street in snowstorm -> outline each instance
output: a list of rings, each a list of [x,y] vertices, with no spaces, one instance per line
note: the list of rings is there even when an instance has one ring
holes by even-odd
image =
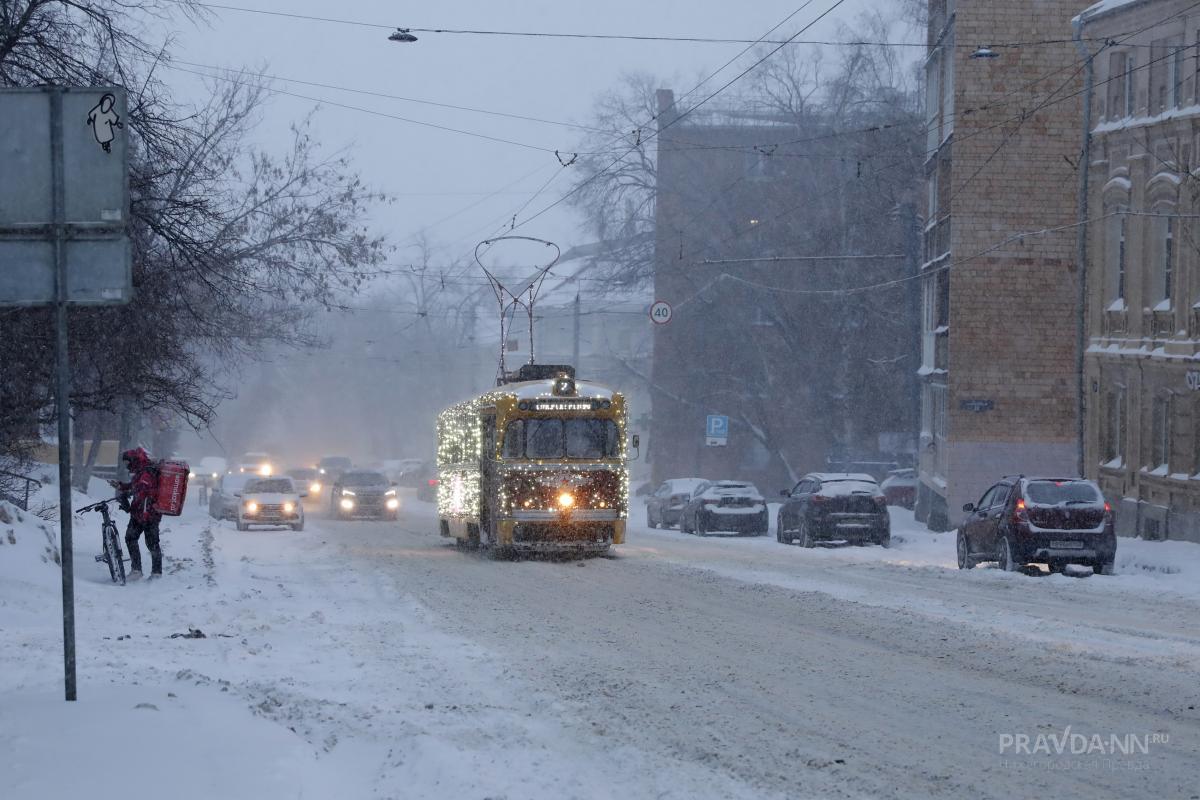
[[[0,800],[232,800],[971,799],[1200,800],[1200,18],[1191,0],[610,0],[605,2],[226,0],[0,0]]]
[[[1128,572],[1112,582],[955,569],[952,536],[932,537],[898,510],[892,549],[781,548],[773,541],[691,536],[636,525],[625,548],[607,558],[504,561],[459,551],[436,535],[434,509],[413,499],[397,522],[309,520],[304,533],[238,530],[192,511],[168,526],[166,582],[126,587],[133,601],[116,599],[101,564],[84,570],[79,583],[81,709],[71,728],[50,701],[58,631],[40,611],[54,603],[55,570],[32,556],[4,574],[6,700],[0,737],[10,758],[9,796],[121,796],[94,783],[110,756],[89,742],[139,736],[138,780],[169,783],[175,796],[629,797],[1009,797],[1014,796],[1189,797],[1195,794],[1197,671],[1200,558],[1168,567],[1127,558]],[[1111,733],[1161,737],[1130,756],[1097,749],[1091,737]],[[42,732],[78,756],[78,769],[64,776]],[[1038,738],[1085,735],[1092,750],[1073,744],[1032,753]],[[1030,736],[1029,750],[1019,753],[1003,736]],[[215,747],[222,753],[220,769],[206,759]]]

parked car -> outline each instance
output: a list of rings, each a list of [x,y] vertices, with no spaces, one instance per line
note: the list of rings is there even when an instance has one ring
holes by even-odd
[[[690,501],[697,487],[707,481],[700,478],[679,478],[667,480],[661,484],[657,490],[645,498],[647,523],[650,528],[678,526],[683,509]]]
[[[977,503],[967,503],[963,509],[967,515],[956,531],[959,569],[969,569],[984,561],[996,561],[1001,570],[1015,571],[1031,563],[1045,563],[1054,571],[1060,571],[1068,564],[1091,566],[1098,573],[1112,575],[1116,551],[1116,539],[1111,508],[1096,483],[1092,480],[1014,476],[1005,478],[988,489]]]
[[[873,477],[864,473],[812,473],[805,476],[790,490],[780,492],[786,498],[779,511],[777,522],[777,541],[790,544],[798,538],[803,547],[813,547],[820,541],[844,541],[855,544],[878,544],[885,547],[890,546],[890,518],[883,492]]]
[[[888,506],[896,506],[911,510],[914,508],[917,490],[918,478],[916,470],[909,468],[892,470],[880,486]]]
[[[290,477],[281,476],[277,477],[259,477],[249,480],[236,496],[238,500],[236,522],[238,531],[246,531],[253,525],[286,526],[295,531],[303,531],[305,521],[302,498],[307,496],[307,492],[298,489]]]
[[[766,502],[760,492],[749,482],[722,480],[718,481],[704,481],[696,487],[689,501],[680,512],[680,528],[683,532],[704,535],[710,532],[721,531],[744,533],[757,536],[767,535],[769,525]]]
[[[400,505],[396,488],[382,473],[373,471],[350,471],[339,477],[332,487],[332,516],[338,519],[362,518],[397,519]]]
[[[239,500],[237,495],[241,493],[246,483],[259,477],[254,474],[230,473],[220,477],[209,495],[209,513],[211,517],[220,520],[236,520]]]

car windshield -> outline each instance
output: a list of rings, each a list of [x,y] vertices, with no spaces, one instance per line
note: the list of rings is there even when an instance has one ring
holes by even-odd
[[[253,480],[253,476],[238,474],[224,476],[221,486],[223,491],[230,492],[241,491],[249,481]]]
[[[1064,504],[1103,504],[1103,498],[1095,486],[1089,482],[1081,481],[1046,481],[1029,481],[1026,487],[1026,497],[1032,504],[1049,506]]]
[[[388,479],[380,473],[372,472],[351,472],[345,474],[341,481],[343,485],[368,487],[373,486],[388,486]]]
[[[294,487],[291,480],[287,478],[276,478],[274,479],[261,479],[248,482],[244,490],[247,493],[256,493],[260,494],[277,493],[284,494],[294,492]]]
[[[592,459],[618,456],[621,439],[616,425],[612,420],[581,418],[532,418],[510,422],[505,432],[504,453],[506,458],[546,459],[551,458]]]
[[[318,473],[316,469],[306,468],[298,469],[289,470],[287,474],[291,477],[298,480],[309,480],[316,477]]]

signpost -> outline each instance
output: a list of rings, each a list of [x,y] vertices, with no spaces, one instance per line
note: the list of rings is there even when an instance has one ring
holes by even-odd
[[[116,87],[44,87],[0,90],[0,242],[0,306],[54,305],[56,313],[56,406],[58,421],[60,542],[62,574],[65,698],[76,701],[70,442],[70,368],[68,356],[68,305],[127,304],[132,294],[131,253],[127,228],[129,209],[127,137],[125,133],[126,99],[124,90]]]
[[[708,415],[706,425],[706,446],[726,446],[728,442],[729,424],[729,420],[728,416],[722,415]]]
[[[671,305],[664,301],[655,301],[650,308],[649,315],[653,323],[657,325],[664,325],[670,322],[673,316],[673,310]]]

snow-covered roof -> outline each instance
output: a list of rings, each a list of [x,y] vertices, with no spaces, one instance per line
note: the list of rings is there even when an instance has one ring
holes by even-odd
[[[1101,0],[1083,11],[1076,17],[1074,21],[1091,22],[1097,18],[1114,12],[1120,9],[1137,4],[1149,2],[1151,0]]]
[[[553,392],[554,380],[547,379],[519,383],[507,384],[499,390],[500,393],[513,395],[519,400],[526,400],[556,397]],[[613,399],[614,392],[608,387],[586,381],[576,381],[576,395],[560,398],[564,400],[575,399]]]

